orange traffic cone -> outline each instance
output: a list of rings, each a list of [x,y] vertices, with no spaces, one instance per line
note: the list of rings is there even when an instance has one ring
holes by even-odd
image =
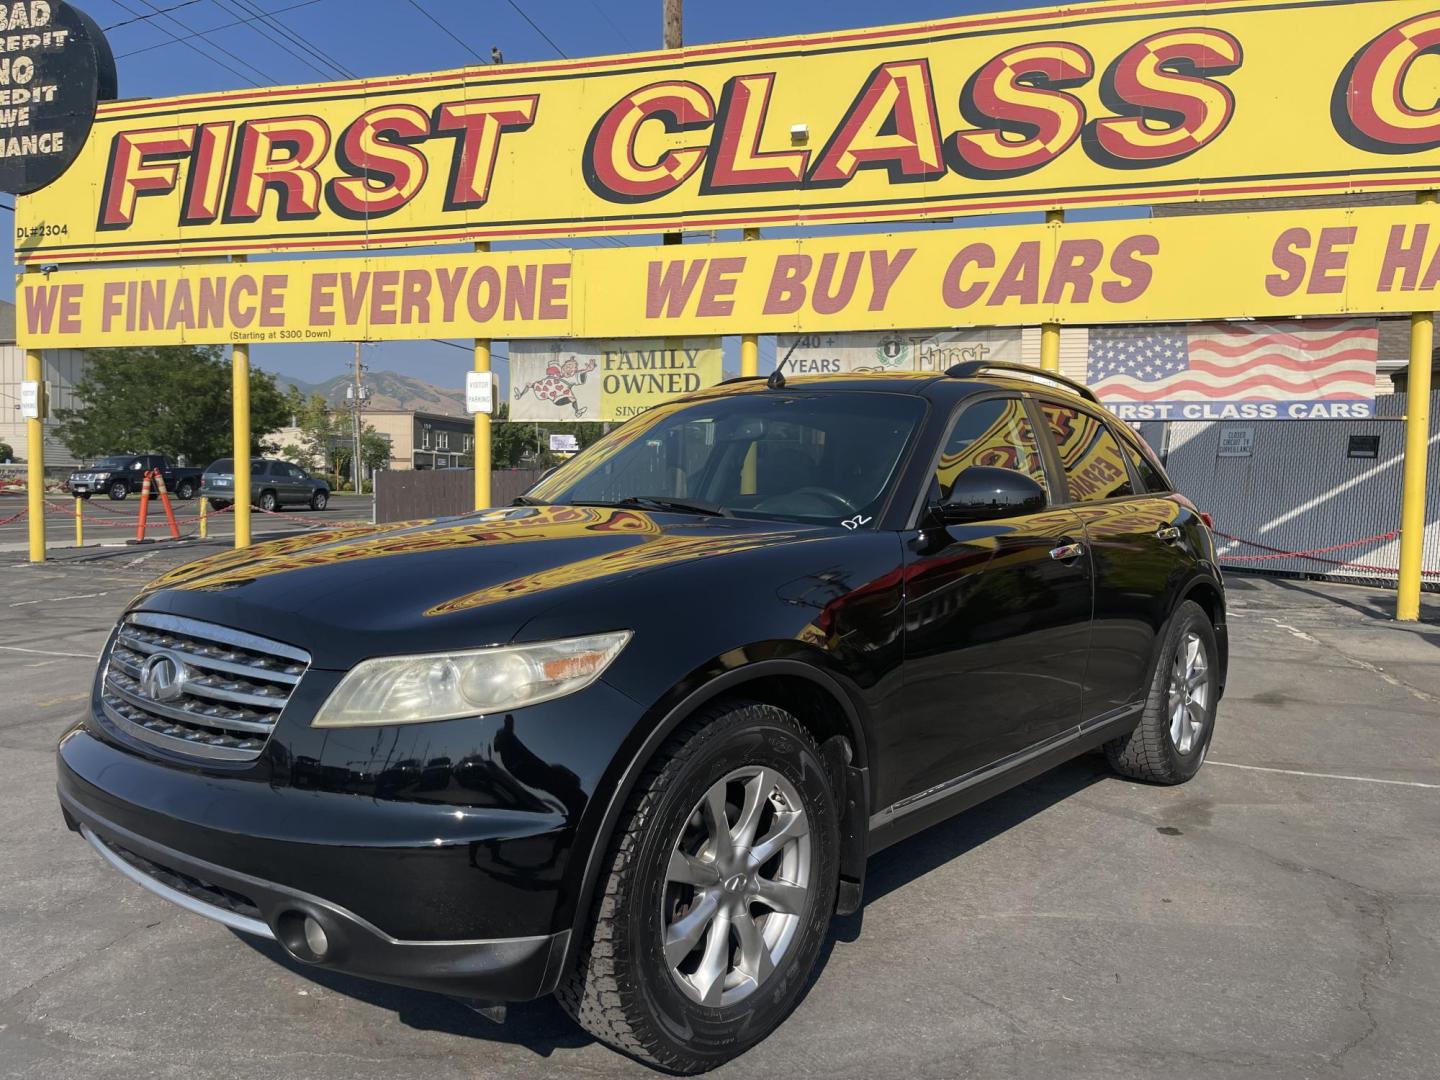
[[[176,540],[181,539],[176,519],[161,471],[157,468],[153,473],[158,493],[167,521],[171,537]]]
[[[147,517],[151,488],[151,476],[148,472],[143,475],[139,513],[135,543],[145,543],[145,536]]]

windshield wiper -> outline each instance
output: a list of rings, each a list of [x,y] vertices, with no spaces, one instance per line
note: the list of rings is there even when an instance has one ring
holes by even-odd
[[[548,505],[542,500],[533,498],[526,495],[518,495],[512,502],[512,506],[537,506]]]
[[[611,502],[586,501],[571,504],[580,505],[606,507],[625,507],[713,516],[732,517],[733,513],[726,507],[707,501],[659,496],[632,496]]]

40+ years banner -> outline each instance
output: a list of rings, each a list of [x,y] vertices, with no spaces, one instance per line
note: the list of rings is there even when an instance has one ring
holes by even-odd
[[[410,76],[105,103],[77,164],[47,189],[19,200],[15,251],[25,264],[381,248],[499,238],[654,233],[672,229],[897,221],[1010,211],[1275,195],[1440,188],[1440,117],[1435,70],[1440,8],[1433,0],[1094,0],[1050,8],[971,15],[923,23],[685,48],[679,51],[495,66]],[[394,3],[391,19],[417,18],[408,6]]]
[[[912,331],[917,327],[966,327],[960,338],[983,328],[1057,323],[1084,326],[1255,318],[1325,317],[1435,310],[1440,304],[1440,204],[1431,204],[917,232],[624,249],[550,250],[212,265],[106,268],[22,275],[17,290],[19,344],[28,348],[103,347],[118,340],[137,345],[460,338],[551,339],[661,338],[753,333],[827,335],[842,331]]]

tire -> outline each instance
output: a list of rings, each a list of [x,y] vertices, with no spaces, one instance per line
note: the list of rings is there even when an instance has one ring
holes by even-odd
[[[1192,601],[1183,601],[1168,621],[1141,719],[1133,731],[1104,745],[1111,767],[1126,777],[1169,786],[1184,783],[1193,778],[1203,764],[1214,730],[1218,701],[1218,653],[1214,629],[1202,607]],[[1179,681],[1192,681],[1200,674],[1190,658],[1192,653],[1204,662],[1203,683],[1192,686],[1193,699],[1177,703],[1177,695],[1185,692]],[[1191,676],[1189,680],[1178,679],[1181,669]]]
[[[692,1074],[714,1068],[763,1040],[789,1013],[803,996],[837,900],[839,835],[836,800],[815,742],[786,711],[748,701],[715,705],[685,723],[655,756],[630,798],[602,868],[587,938],[556,992],[561,1005],[594,1037],[644,1062],[675,1073]],[[754,848],[783,835],[783,823],[799,808],[810,829],[805,837],[790,836],[782,853],[748,874],[713,867],[714,839],[707,836],[701,802],[714,789],[726,791],[726,826],[739,831],[746,803],[757,806]],[[684,920],[713,900],[708,910],[748,912],[767,921],[747,936],[772,958],[773,969],[755,981],[740,968],[742,932],[727,927],[722,978],[708,1005],[699,986],[711,940],[720,918],[697,931],[693,948],[672,966],[690,938]],[[771,887],[779,877],[806,885],[802,893],[781,894],[794,910],[780,914],[756,894],[755,874]],[[706,886],[671,879],[671,854],[686,845],[696,845],[684,871],[707,870]],[[676,951],[667,959],[664,942],[667,933],[677,940]],[[767,801],[747,793],[770,789]],[[758,772],[752,783],[734,779]]]
[[[321,511],[325,510],[328,504],[329,493],[324,491],[316,491],[312,496],[310,502],[310,508],[315,511]]]
[[[177,497],[183,501],[190,501],[196,496],[196,488],[194,482],[189,480],[183,480],[177,485],[176,492]]]
[[[275,513],[279,511],[280,507],[276,494],[272,491],[267,490],[261,493],[257,504],[260,509],[267,513]]]
[[[208,501],[212,510],[219,511],[223,511],[227,509],[231,506],[231,502],[213,498]]]
[[[122,480],[112,482],[108,489],[108,496],[111,501],[122,501],[126,499],[129,493],[128,484]]]

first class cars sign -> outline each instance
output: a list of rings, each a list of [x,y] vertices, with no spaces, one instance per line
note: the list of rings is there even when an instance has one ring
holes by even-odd
[[[116,72],[112,53],[99,27],[88,16],[65,3],[38,0],[0,3],[0,191],[22,195],[40,190],[58,179],[81,154],[96,114],[98,102],[116,95]]]
[[[25,263],[377,248],[498,238],[650,233],[671,229],[874,222],[1022,210],[1230,198],[1268,194],[1427,189],[1440,186],[1437,0],[1105,0],[1047,9],[973,15],[926,23],[686,48],[679,51],[488,67],[404,77],[105,104],[76,169],[20,205],[17,256]]]

